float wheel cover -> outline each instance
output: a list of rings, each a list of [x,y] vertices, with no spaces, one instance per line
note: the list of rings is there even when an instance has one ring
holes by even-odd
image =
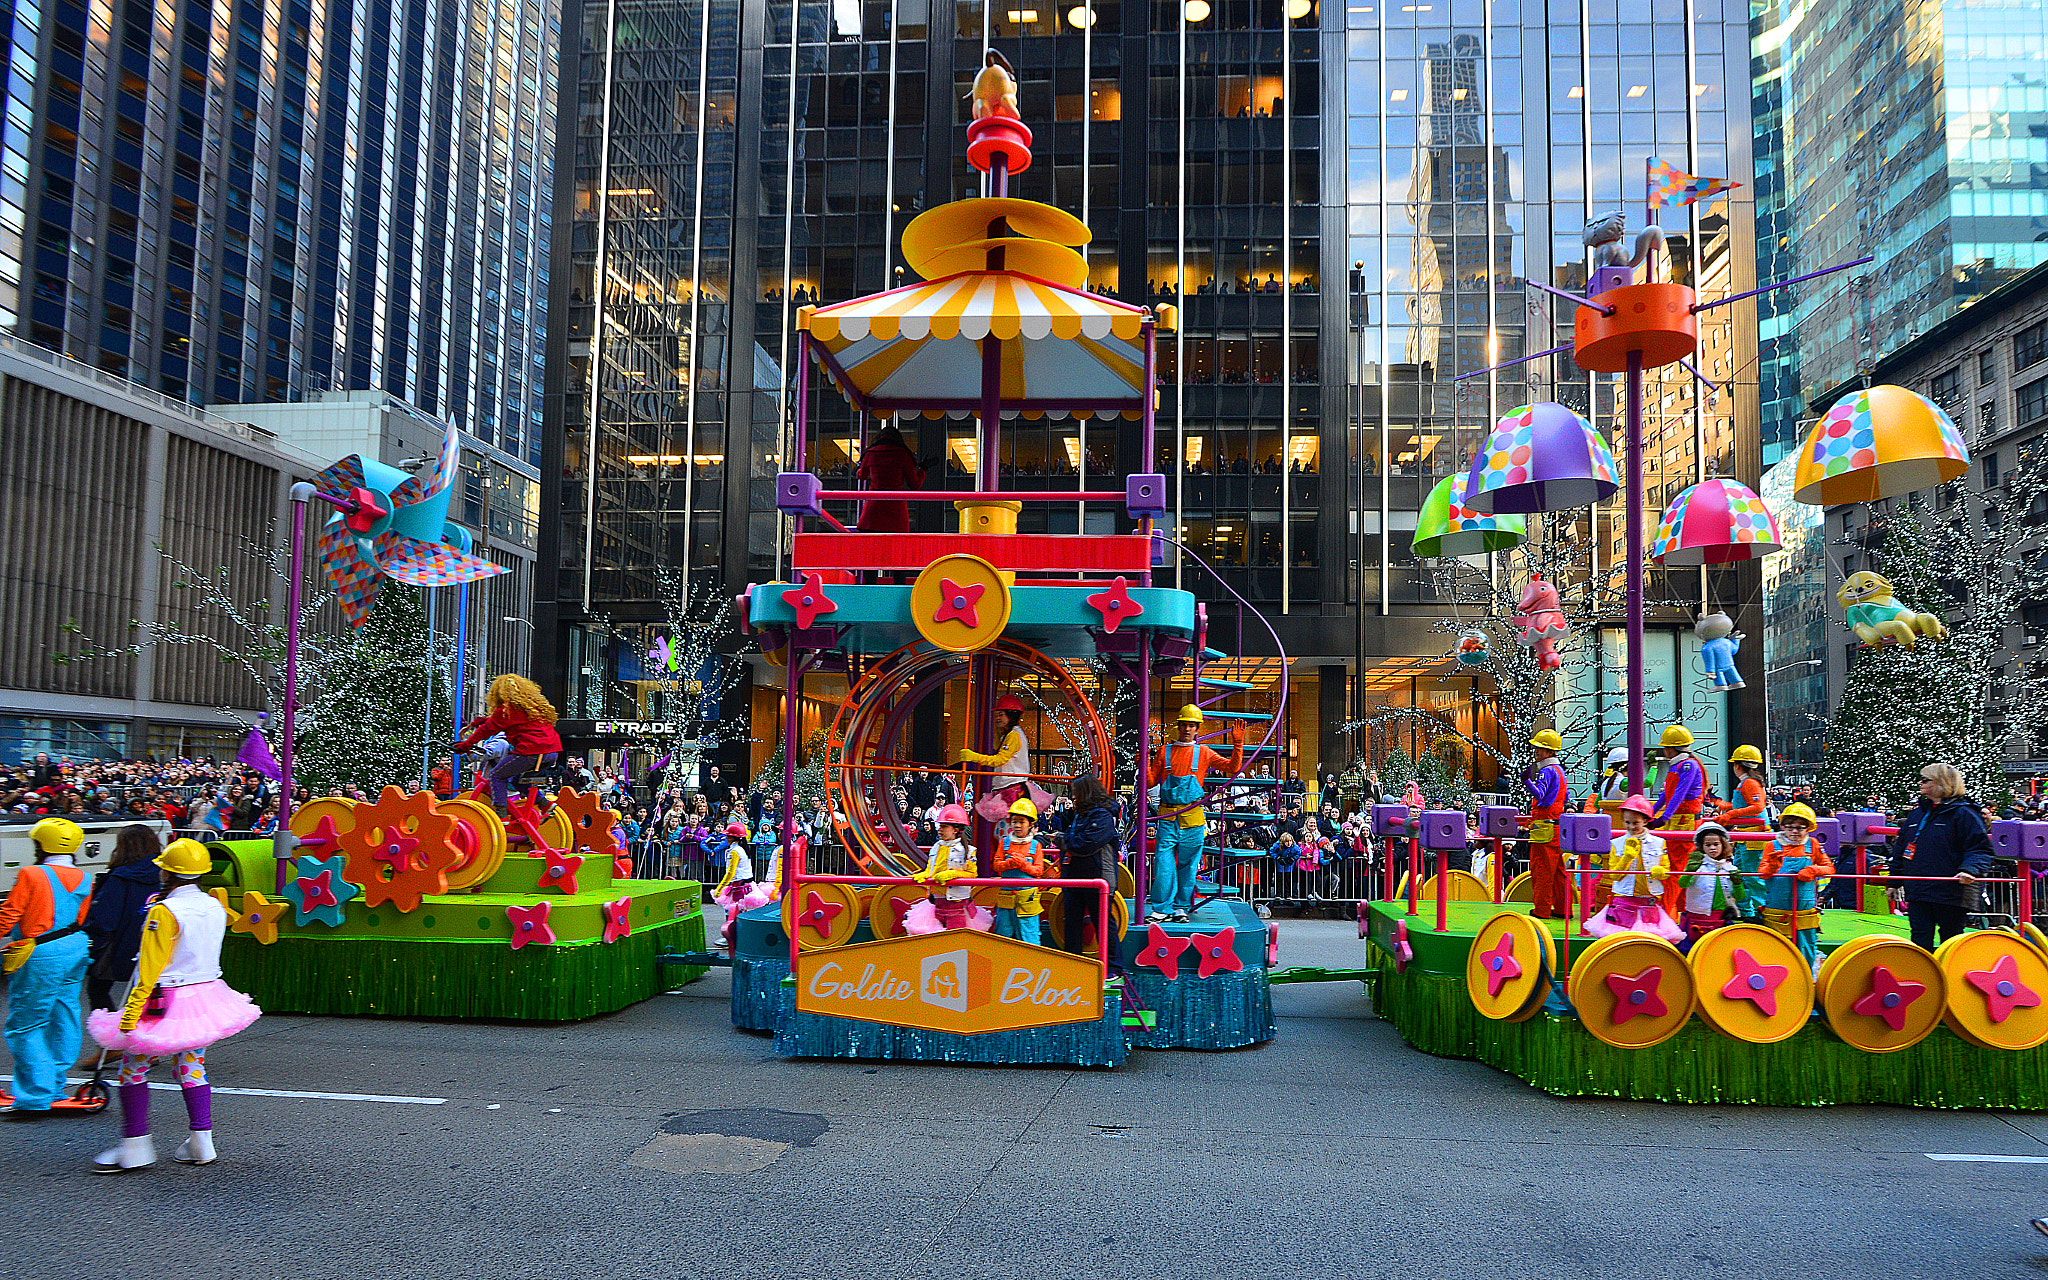
[[[294,810],[288,825],[293,835],[303,838],[312,837],[322,817],[331,819],[338,834],[345,834],[353,828],[355,822],[353,811],[356,801],[330,796],[311,799]],[[338,849],[320,849],[313,852],[322,857],[333,857]]]
[[[1533,903],[1533,890],[1529,873],[1525,871],[1518,874],[1509,881],[1503,892],[1503,901]]]
[[[1060,895],[1065,891],[1056,887],[1043,890],[1041,895],[1043,906],[1042,927],[1055,946],[1064,949],[1064,910],[1060,903]],[[1112,937],[1119,941],[1127,935],[1129,928],[1129,902],[1121,894],[1111,896]],[[1083,953],[1094,954],[1095,931],[1091,930],[1089,945]],[[1087,894],[1089,890],[1083,889],[1078,891]]]
[[[1552,982],[1548,951],[1539,935],[1547,934],[1547,928],[1523,913],[1505,910],[1494,913],[1479,927],[1468,950],[1465,978],[1469,998],[1481,1014],[1496,1021],[1514,1021],[1528,1015],[1547,998]]]
[[[452,840],[464,855],[446,874],[449,891],[470,890],[489,880],[501,868],[508,844],[507,831],[501,818],[489,804],[463,797],[437,802],[438,809],[456,819],[456,829]]]
[[[799,884],[781,900],[781,916],[784,928],[795,937],[800,950],[815,950],[841,946],[850,940],[861,919],[859,894],[855,886],[832,882]]]
[[[1906,940],[1868,934],[1837,949],[1823,963],[1817,986],[1817,1001],[1828,1026],[1845,1043],[1869,1053],[1898,1052],[1920,1042],[1942,1021],[1947,999],[1947,981],[1933,956]],[[1888,1003],[1905,1011],[1896,1015],[1900,1027],[1894,1029],[1883,1013],[1886,996],[1897,997]]]
[[[1491,888],[1482,880],[1466,871],[1451,869],[1448,873],[1447,900],[1453,902],[1490,902],[1492,898]],[[1419,901],[1433,903],[1436,897],[1437,877],[1432,874],[1421,884]]]
[[[2048,1041],[2048,958],[2012,930],[1987,929],[1962,935],[1943,943],[1933,956],[1945,979],[1948,994],[1943,1021],[1963,1039],[1987,1049],[2020,1050],[2033,1049]]]
[[[926,900],[930,895],[926,886],[917,884],[894,884],[877,887],[868,903],[867,916],[874,937],[879,940],[907,935],[901,923],[903,914],[918,903]]]
[[[1626,1049],[1651,1047],[1668,1039],[1682,1028],[1696,1005],[1694,980],[1683,956],[1672,944],[1652,935],[1630,931],[1600,938],[1579,955],[1568,980],[1568,994],[1586,1029],[1605,1044]]]
[[[1701,1018],[1728,1038],[1755,1044],[1775,1043],[1796,1034],[1808,1021],[1814,1005],[1814,984],[1809,964],[1796,946],[1777,931],[1759,925],[1735,924],[1710,931],[1694,944],[1688,956]]]
[[[1012,611],[1010,587],[996,567],[977,556],[951,553],[929,563],[913,582],[910,599],[911,617],[920,635],[935,647],[955,653],[971,653],[986,647],[1001,636]]]

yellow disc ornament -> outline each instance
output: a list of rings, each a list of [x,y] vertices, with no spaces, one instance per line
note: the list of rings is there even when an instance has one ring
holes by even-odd
[[[1487,1018],[1504,1021],[1518,1021],[1532,1014],[1547,998],[1553,983],[1554,948],[1548,945],[1548,931],[1541,923],[1519,912],[1502,910],[1489,917],[1478,930],[1468,950],[1465,978],[1469,995],[1475,1007]]]
[[[1448,871],[1446,899],[1453,902],[1490,902],[1492,897],[1491,889],[1485,882],[1468,872],[1454,869]],[[1438,878],[1432,874],[1423,883],[1419,891],[1421,901],[1433,903],[1436,899]]]
[[[1044,930],[1054,946],[1065,949],[1064,925],[1065,913],[1061,903],[1061,895],[1067,891],[1060,888],[1050,888],[1042,891],[1043,913],[1041,919]],[[1113,940],[1120,941],[1129,931],[1129,902],[1119,894],[1111,897],[1111,925]],[[1083,954],[1096,954],[1096,932],[1091,926],[1089,939],[1083,949]],[[1073,890],[1094,899],[1099,896],[1084,888]]]
[[[881,940],[907,935],[902,920],[911,908],[928,899],[931,891],[923,884],[895,884],[877,887],[868,903],[867,916],[874,938]]]
[[[1756,1044],[1769,1044],[1789,1038],[1805,1025],[1813,1008],[1814,985],[1809,965],[1795,945],[1775,930],[1752,924],[1735,924],[1710,931],[1694,944],[1688,956],[1701,1017],[1717,1031],[1730,1038]]]
[[[453,799],[437,801],[437,810],[456,818],[455,842],[464,855],[447,873],[447,885],[450,892],[474,889],[488,880],[501,868],[508,845],[508,834],[503,821],[491,805],[459,795]]]
[[[323,818],[331,820],[337,834],[344,834],[353,829],[355,821],[353,815],[354,801],[338,797],[319,797],[310,800],[294,809],[288,824],[292,834],[303,839],[314,836]],[[325,858],[334,856],[338,849],[309,847],[308,852],[317,857]]]
[[[1516,875],[1506,886],[1503,893],[1503,901],[1533,903],[1533,889],[1530,873],[1525,871]]]
[[[1822,965],[1817,986],[1819,1007],[1831,1030],[1845,1043],[1869,1053],[1897,1052],[1920,1042],[1943,1020],[1948,985],[1935,957],[1902,938],[1866,934],[1835,950]]]
[[[850,940],[862,918],[860,896],[856,886],[833,882],[800,884],[782,899],[781,916],[785,930],[794,935],[800,950],[813,950],[842,946]]]
[[[2014,931],[1990,928],[1945,941],[1933,956],[1947,984],[1948,997],[1944,1021],[1963,1039],[1988,1049],[2024,1050],[2038,1047],[2048,1040],[2048,958]]]
[[[1659,1044],[1676,1034],[1690,1017],[1696,1003],[1694,980],[1683,955],[1667,941],[1631,930],[1601,938],[1585,949],[1575,962],[1568,980],[1568,996],[1588,1031],[1603,1042],[1618,1048],[1643,1048]]]
[[[1008,622],[1012,605],[1010,588],[996,568],[978,556],[952,553],[930,562],[913,583],[910,598],[912,619],[922,637],[939,649],[959,653],[979,651],[999,638]]]

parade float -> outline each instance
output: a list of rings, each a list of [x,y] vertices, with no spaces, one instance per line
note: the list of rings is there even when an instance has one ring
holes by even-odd
[[[386,578],[424,587],[461,586],[504,570],[467,552],[467,533],[446,518],[459,444],[451,425],[436,458],[415,474],[354,454],[294,488],[280,766],[283,825],[275,839],[214,843],[215,872],[205,883],[229,911],[230,930],[222,954],[224,976],[269,1012],[566,1021],[612,1012],[680,983],[703,970],[664,965],[661,957],[702,951],[701,885],[694,881],[632,881],[615,832],[618,816],[596,797],[565,789],[550,799],[531,789],[501,816],[484,791],[445,798],[388,785],[374,801],[322,797],[292,807],[298,648],[307,509],[316,500],[333,509],[318,538],[321,559],[347,626],[361,625]]]
[[[1375,1007],[1418,1050],[1484,1062],[1552,1093],[1699,1103],[1859,1104],[2040,1109],[2048,1096],[2048,938],[2030,922],[2033,870],[2048,861],[2048,824],[1993,823],[1994,846],[2020,868],[2015,927],[1981,929],[1929,953],[1908,942],[1904,918],[1893,916],[1869,863],[1895,833],[1882,815],[1850,813],[1819,820],[1808,839],[1836,872],[1862,884],[1861,910],[1820,909],[1809,880],[1757,877],[1755,855],[1725,879],[1791,887],[1757,916],[1683,936],[1654,906],[1634,927],[1617,928],[1600,897],[1613,882],[1623,805],[1572,813],[1533,777],[1534,809],[1482,808],[1473,834],[1464,813],[1376,807],[1374,829],[1439,874],[1360,908]],[[1736,482],[1711,478],[1676,496],[1645,543],[1642,373],[1692,355],[1700,312],[1765,290],[1702,303],[1686,285],[1656,280],[1655,225],[1637,241],[1651,278],[1641,283],[1619,249],[1621,215],[1588,225],[1594,268],[1587,296],[1563,294],[1577,305],[1574,342],[1527,359],[1570,351],[1580,368],[1622,376],[1624,473],[1588,421],[1559,404],[1526,405],[1505,416],[1417,535],[1451,556],[1495,549],[1513,536],[1503,519],[1567,512],[1619,493],[1626,509],[1627,731],[1624,797],[1642,792],[1646,736],[1642,650],[1645,564],[1723,566],[1776,550],[1778,524],[1760,497]],[[1950,480],[1969,467],[1961,434],[1937,405],[1901,387],[1869,387],[1824,415],[1798,453],[1795,497],[1822,506],[1897,496]],[[1474,833],[1504,839],[1522,833],[1554,868],[1559,889],[1461,883],[1445,866]],[[1849,623],[1866,644],[1912,644],[1941,636],[1940,620],[1895,601],[1882,577],[1863,573],[1842,588]],[[1740,688],[1726,616],[1711,612],[1700,620],[1708,673],[1715,689]],[[1653,166],[1651,212],[1667,193],[1689,198],[1721,184]],[[1655,832],[1681,870],[1693,841],[1690,814]],[[1761,821],[1726,834],[1736,848],[1771,847]],[[1691,741],[1674,725],[1662,745]]]
[[[1193,594],[1154,582],[1168,546],[1166,476],[1131,473],[1120,489],[1004,489],[998,470],[1005,421],[1069,417],[1139,423],[1139,457],[1153,459],[1157,335],[1175,324],[1174,308],[1135,306],[1085,290],[1087,226],[1058,208],[1007,196],[1008,177],[1031,164],[1030,132],[1017,117],[1014,81],[993,54],[976,82],[967,157],[985,175],[984,194],[923,212],[903,231],[903,257],[923,283],[799,311],[797,403],[791,468],[777,477],[778,507],[793,523],[790,582],[755,584],[737,601],[748,632],[783,673],[782,862],[773,902],[734,911],[732,1017],[736,1026],[771,1033],[782,1055],[1117,1066],[1131,1047],[1230,1048],[1270,1040],[1274,1030],[1267,980],[1274,936],[1249,906],[1207,882],[1182,914],[1147,922],[1153,851],[1145,784],[1136,785],[1131,860],[1115,877],[1067,878],[1052,861],[1027,889],[998,873],[1006,820],[1088,774],[1113,783],[1112,729],[1100,705],[1106,681],[1136,688],[1137,722],[1149,727],[1168,681],[1181,680],[1213,740],[1263,726],[1254,754],[1274,748],[1274,715],[1219,706],[1249,685],[1208,642],[1206,611]],[[880,450],[892,419],[974,418],[973,489],[889,488],[831,489],[805,464],[818,443],[811,366],[857,415],[861,456]],[[843,678],[847,691],[829,725],[826,778],[854,875],[821,874],[794,830],[798,713],[808,679]],[[964,863],[944,884],[973,893],[961,928],[928,923],[952,896],[926,872],[931,855],[889,784],[921,767],[950,771],[978,800],[960,828]],[[908,756],[911,718],[950,690],[976,770]],[[1132,532],[1104,535],[1019,532],[1020,512],[1036,505],[1114,504],[1134,523]],[[1057,722],[1071,769],[1033,771],[1016,727],[1027,697]],[[1042,942],[976,928],[986,914],[1025,913],[1030,895],[1044,899]],[[1091,938],[1072,951],[1059,948],[1068,896],[1085,894]],[[910,504],[950,504],[958,523],[948,532],[910,532]],[[848,528],[827,505],[866,503],[858,526]],[[1215,800],[1210,787],[1177,811],[1199,817]]]

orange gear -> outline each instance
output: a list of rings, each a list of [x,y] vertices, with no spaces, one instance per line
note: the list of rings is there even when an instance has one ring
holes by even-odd
[[[564,788],[555,797],[554,809],[567,817],[570,831],[569,840],[571,848],[596,857],[616,860],[625,852],[614,834],[620,814],[606,807],[597,795],[580,793],[571,788]]]
[[[364,906],[373,908],[387,902],[403,913],[417,910],[423,897],[448,893],[447,872],[465,857],[455,840],[456,818],[438,810],[433,795],[423,792],[408,796],[395,786],[387,786],[379,800],[354,806],[355,826],[338,837],[347,861],[346,879],[362,886]]]

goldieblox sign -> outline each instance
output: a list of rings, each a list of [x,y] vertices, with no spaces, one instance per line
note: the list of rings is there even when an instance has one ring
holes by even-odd
[[[795,976],[797,1009],[802,1012],[963,1034],[977,1034],[1097,1020],[1103,1015],[1104,990],[1101,969],[1096,962],[1064,952],[974,930],[948,931],[799,953]]]

